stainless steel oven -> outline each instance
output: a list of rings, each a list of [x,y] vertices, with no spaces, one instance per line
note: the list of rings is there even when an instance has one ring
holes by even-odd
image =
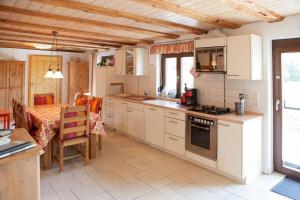
[[[216,160],[217,158],[217,120],[212,118],[195,116],[196,115],[187,115],[186,138],[186,150],[201,156],[208,158],[212,160]]]

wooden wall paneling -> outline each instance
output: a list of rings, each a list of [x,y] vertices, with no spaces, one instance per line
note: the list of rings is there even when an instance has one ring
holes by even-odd
[[[71,105],[74,103],[74,97],[77,92],[79,92],[84,93],[89,87],[89,67],[88,63],[84,63],[78,60],[73,60],[68,62],[68,78],[68,100]]]
[[[8,76],[9,61],[0,61],[0,71],[1,69],[0,78],[0,108],[7,108],[8,104],[7,98],[8,96],[8,92],[7,94],[8,88],[8,79],[7,74]]]
[[[29,58],[29,80],[28,95],[28,99],[29,105],[33,105],[34,102],[33,99],[34,94],[50,93],[54,93],[55,101],[55,103],[61,103],[61,79],[50,79],[44,78],[44,76],[48,70],[49,68],[50,60],[50,56],[44,55],[30,55]],[[52,59],[52,66],[57,66],[57,61],[56,57]],[[62,65],[62,56],[58,56],[58,61],[60,64],[61,67]]]

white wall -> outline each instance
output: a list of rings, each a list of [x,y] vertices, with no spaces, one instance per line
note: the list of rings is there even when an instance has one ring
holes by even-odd
[[[0,59],[15,60],[21,61],[25,61],[25,103],[27,106],[28,100],[28,85],[29,65],[29,55],[50,55],[51,51],[33,50],[22,49],[4,48],[0,48]],[[62,72],[64,76],[64,78],[62,81],[62,103],[67,103],[68,87],[68,66],[67,62],[71,60],[73,58],[79,58],[84,62],[88,62],[88,54],[86,53],[81,53],[63,52],[59,52],[59,56],[62,56],[63,62]]]
[[[263,81],[248,81],[226,80],[226,106],[233,107],[233,103],[238,100],[238,93],[242,92],[247,94],[246,110],[261,112],[264,114],[263,132],[263,170],[265,173],[269,173],[273,171],[273,138],[272,125],[273,127],[272,112],[272,45],[271,47],[272,40],[277,39],[300,37],[300,15],[287,17],[281,22],[272,23],[262,22],[245,25],[238,29],[224,29],[223,31],[228,35],[232,35],[252,33],[262,36],[263,40]],[[223,85],[223,75],[213,74],[204,74],[195,80],[195,87],[199,89],[200,93],[199,97],[200,103],[223,105],[224,86]],[[157,86],[155,78],[151,72],[150,76],[140,77],[141,78],[126,77],[125,86],[127,92],[138,94],[143,94],[142,90],[146,88],[151,88],[151,92],[155,94]],[[157,70],[158,64],[156,64],[152,70]],[[208,37],[214,33],[202,36],[203,37]],[[259,96],[257,103],[255,96]]]

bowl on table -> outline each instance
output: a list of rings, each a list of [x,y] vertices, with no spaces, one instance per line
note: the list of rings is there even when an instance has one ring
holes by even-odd
[[[10,137],[13,131],[9,129],[0,129],[0,145],[3,145],[9,143],[11,141],[9,137]]]

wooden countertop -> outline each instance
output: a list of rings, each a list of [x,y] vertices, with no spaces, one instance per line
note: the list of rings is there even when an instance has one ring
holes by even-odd
[[[0,159],[0,165],[2,165],[10,163],[15,161],[20,160],[26,159],[33,156],[40,155],[44,152],[43,151],[39,145],[37,144],[38,145],[32,148],[9,156],[4,158]],[[34,140],[26,130],[27,129],[20,128],[19,129],[15,129],[10,137],[11,141],[21,140],[24,141],[29,141],[36,144],[35,140]]]
[[[199,116],[207,117],[212,118],[219,120],[222,120],[235,123],[243,124],[245,121],[250,120],[256,118],[262,118],[264,114],[260,113],[247,112],[243,115],[237,115],[233,113],[231,113],[223,115],[213,115],[202,113],[187,110],[187,109],[192,107],[185,106],[180,104],[175,101],[172,101],[160,99],[147,100],[141,101],[135,101],[131,99],[126,99],[126,97],[121,97],[109,96],[110,98],[114,98],[119,99],[130,102],[138,103],[146,105],[151,106],[169,109]]]

